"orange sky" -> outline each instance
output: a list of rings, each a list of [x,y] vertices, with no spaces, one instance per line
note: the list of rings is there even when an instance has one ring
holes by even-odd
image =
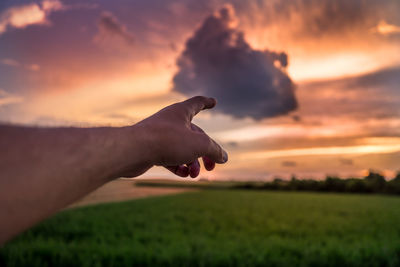
[[[186,47],[185,43],[203,24],[212,15],[228,3],[232,11],[229,27],[236,33],[243,32],[244,39],[252,51],[274,51],[287,53],[288,68],[278,67],[293,80],[298,108],[286,114],[255,119],[251,116],[238,116],[227,109],[201,114],[194,121],[221,143],[230,152],[230,163],[219,167],[215,173],[201,173],[203,177],[214,179],[264,179],[279,175],[287,177],[294,173],[303,176],[318,178],[327,173],[345,176],[361,175],[369,168],[380,170],[390,177],[400,168],[400,96],[399,92],[400,72],[400,4],[396,1],[329,1],[238,1],[148,1],[128,3],[124,1],[60,1],[52,0],[36,1],[20,0],[16,1],[6,0],[0,7],[0,119],[5,122],[52,126],[57,125],[75,125],[79,126],[106,125],[118,126],[135,123],[166,105],[190,96],[174,89],[173,77],[180,70],[176,63]],[[217,99],[223,106],[236,93],[226,88],[226,99],[222,96]],[[162,169],[154,169],[147,176],[169,176]],[[247,106],[241,106],[242,114],[246,114]]]

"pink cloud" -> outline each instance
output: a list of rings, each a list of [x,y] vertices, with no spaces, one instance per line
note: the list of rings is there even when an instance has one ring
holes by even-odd
[[[63,4],[58,0],[43,0],[40,5],[35,3],[24,5],[17,6],[9,8],[0,14],[0,35],[4,33],[11,28],[24,28],[31,25],[39,24],[49,24],[47,19],[50,13],[54,11],[61,10],[64,8]]]
[[[40,66],[37,64],[24,64],[14,59],[10,58],[5,58],[0,60],[0,64],[2,64],[11,67],[21,67],[31,71],[38,71],[40,70]]]

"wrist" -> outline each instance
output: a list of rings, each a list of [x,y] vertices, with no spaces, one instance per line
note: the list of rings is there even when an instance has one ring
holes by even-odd
[[[152,142],[151,136],[142,125],[136,123],[136,125],[125,127],[113,128],[111,140],[115,145],[111,153],[115,156],[113,160],[114,170],[113,178],[124,177],[135,177],[144,173],[154,165],[151,147]]]

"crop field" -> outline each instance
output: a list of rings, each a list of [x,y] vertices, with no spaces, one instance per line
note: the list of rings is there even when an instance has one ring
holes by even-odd
[[[63,211],[21,235],[0,249],[0,266],[201,266],[400,266],[400,197],[375,195],[358,195],[236,190],[205,190],[174,195],[147,198],[130,201],[77,208]]]

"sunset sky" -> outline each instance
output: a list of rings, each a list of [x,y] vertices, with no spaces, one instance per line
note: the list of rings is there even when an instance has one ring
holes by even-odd
[[[218,108],[204,112],[193,120],[219,142],[229,153],[229,162],[210,173],[202,172],[199,176],[211,179],[265,179],[277,176],[288,177],[293,174],[303,177],[319,178],[327,174],[336,174],[343,177],[364,175],[368,169],[380,170],[390,179],[400,166],[400,0],[261,0],[257,1],[183,0],[172,1],[162,0],[92,0],[47,0],[39,1],[17,0],[1,0],[0,5],[0,118],[2,122],[47,126],[117,126],[133,124],[169,104],[200,94],[218,98]],[[146,176],[171,177],[168,173],[160,168],[155,168]]]

